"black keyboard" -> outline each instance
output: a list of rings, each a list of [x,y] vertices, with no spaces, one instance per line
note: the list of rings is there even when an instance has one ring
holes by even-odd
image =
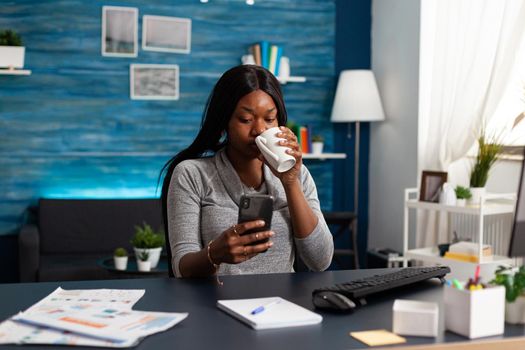
[[[434,266],[432,267],[407,267],[397,271],[384,274],[379,274],[334,285],[314,290],[312,295],[322,292],[336,292],[345,296],[351,299],[356,300],[363,298],[369,295],[416,283],[433,278],[438,278],[442,279],[451,269],[447,266]]]

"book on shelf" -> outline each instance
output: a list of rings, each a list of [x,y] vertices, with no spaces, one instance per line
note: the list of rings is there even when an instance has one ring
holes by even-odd
[[[258,42],[250,47],[250,52],[254,57],[255,64],[260,66],[262,65],[261,60],[261,46]]]
[[[271,44],[267,41],[263,40],[250,46],[248,50],[251,55],[252,53],[256,65],[259,65],[267,69],[271,72],[276,76],[279,76],[280,65],[283,49],[281,46],[275,44]]]
[[[269,49],[270,49],[268,41],[262,41],[260,42],[261,50],[261,66],[267,69],[269,68]]]
[[[288,126],[292,132],[296,135],[298,144],[299,143],[302,154],[307,154],[312,153],[312,143],[311,139],[313,134],[312,133],[312,125],[301,125],[293,123],[289,123]]]

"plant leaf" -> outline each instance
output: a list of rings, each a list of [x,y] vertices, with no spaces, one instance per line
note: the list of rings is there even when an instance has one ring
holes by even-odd
[[[512,130],[522,121],[523,121],[524,118],[525,120],[525,111],[521,113],[515,118],[513,125],[511,129]]]

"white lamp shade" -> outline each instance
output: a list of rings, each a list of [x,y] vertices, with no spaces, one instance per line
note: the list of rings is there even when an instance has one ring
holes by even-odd
[[[341,72],[339,78],[331,116],[331,122],[377,121],[385,120],[385,118],[377,86],[372,70],[346,70]]]

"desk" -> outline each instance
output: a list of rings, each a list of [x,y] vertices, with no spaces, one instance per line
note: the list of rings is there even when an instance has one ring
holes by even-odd
[[[256,331],[216,308],[216,299],[280,296],[312,310],[311,292],[314,288],[366,276],[386,269],[374,270],[333,271],[318,273],[307,272],[303,273],[221,277],[224,285],[218,286],[214,278],[195,280],[181,280],[164,278],[117,280],[27,283],[0,285],[0,316],[2,320],[28,307],[47,295],[59,286],[66,289],[109,288],[145,289],[146,293],[134,308],[139,310],[189,312],[188,318],[169,330],[146,338],[135,349],[247,349],[284,349],[288,348],[303,349],[356,349],[368,347],[349,336],[347,332],[383,328],[392,330],[392,306],[395,298],[414,299],[440,302],[440,335],[436,338],[407,337],[409,345],[420,345],[448,342],[458,342],[468,346],[468,339],[448,332],[442,332],[444,326],[442,295],[443,289],[438,281],[428,281],[409,291],[401,291],[376,299],[349,315],[337,315],[321,312],[324,318],[320,325],[272,330]],[[506,325],[505,335],[487,338],[480,341],[501,341],[513,337],[524,337],[525,327]],[[31,346],[32,349],[67,349],[63,347],[42,346]],[[525,338],[510,341],[519,341],[525,343]]]

